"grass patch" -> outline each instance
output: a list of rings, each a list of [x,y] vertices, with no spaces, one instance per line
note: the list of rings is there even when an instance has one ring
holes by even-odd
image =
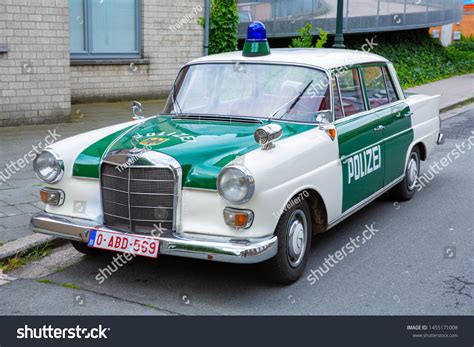
[[[61,286],[66,288],[80,290],[78,289],[82,289],[80,287],[72,283],[64,283],[62,284],[61,285]]]
[[[46,279],[40,279],[36,281],[36,282],[44,284],[54,284],[54,282],[50,280]]]
[[[50,254],[53,248],[53,245],[49,243],[46,243],[37,247],[24,254],[17,255],[2,262],[0,262],[0,268],[6,273],[16,269],[34,261],[38,260],[45,257]]]

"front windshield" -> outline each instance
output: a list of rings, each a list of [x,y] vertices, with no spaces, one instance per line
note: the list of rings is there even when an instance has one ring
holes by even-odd
[[[170,97],[164,111],[165,114],[181,114],[227,116],[255,118],[269,118],[282,119],[303,122],[315,122],[319,112],[330,110],[330,91],[327,76],[323,71],[305,67],[269,64],[237,63],[211,63],[187,66],[183,69],[177,79],[174,92]]]

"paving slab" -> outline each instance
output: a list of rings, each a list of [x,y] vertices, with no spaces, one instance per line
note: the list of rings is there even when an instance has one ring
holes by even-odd
[[[24,226],[28,226],[30,223],[31,216],[28,214],[21,214],[21,215],[6,217],[0,218],[0,225],[7,229],[10,228],[14,228]]]
[[[18,209],[14,206],[3,206],[1,207],[0,208],[0,224],[2,224],[1,222],[2,218],[20,215],[24,214],[24,212]]]
[[[14,206],[14,207],[19,210],[26,214],[32,214],[41,211],[40,208],[37,207],[32,204],[18,204]],[[1,207],[0,210],[1,212]]]
[[[13,228],[8,228],[0,227],[0,243],[5,244],[19,239],[27,236],[32,235],[32,231],[30,230],[29,226],[23,226],[19,227]]]
[[[10,205],[15,205],[25,203],[31,203],[36,202],[40,200],[39,193],[37,196],[30,194],[26,195],[6,196],[2,196],[2,200]]]

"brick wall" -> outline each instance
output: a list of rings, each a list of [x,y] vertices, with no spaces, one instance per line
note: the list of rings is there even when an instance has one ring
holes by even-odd
[[[0,0],[0,44],[4,43],[8,44],[8,53],[0,53],[0,126],[63,121],[68,119],[70,111],[70,79],[68,5],[67,0]]]
[[[198,17],[204,16],[204,0],[191,1],[187,0],[142,0],[142,46],[143,58],[149,60],[149,64],[131,66],[126,64],[120,65],[99,65],[71,66],[72,102],[103,100],[137,99],[162,97],[167,94],[172,83],[180,67],[190,60],[202,56],[203,52],[203,28],[197,24]]]

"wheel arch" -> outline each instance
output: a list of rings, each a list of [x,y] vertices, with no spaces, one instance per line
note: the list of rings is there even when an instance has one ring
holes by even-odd
[[[304,200],[306,200],[310,208],[312,229],[313,234],[321,233],[327,230],[328,222],[328,217],[326,205],[322,197],[316,189],[312,188],[306,188],[301,190],[295,194],[289,199],[285,205],[286,206],[299,197],[303,197]]]
[[[424,161],[428,158],[426,145],[422,142],[417,142],[417,143],[413,145],[410,151],[414,149],[414,148],[418,148],[420,153],[420,160]]]

